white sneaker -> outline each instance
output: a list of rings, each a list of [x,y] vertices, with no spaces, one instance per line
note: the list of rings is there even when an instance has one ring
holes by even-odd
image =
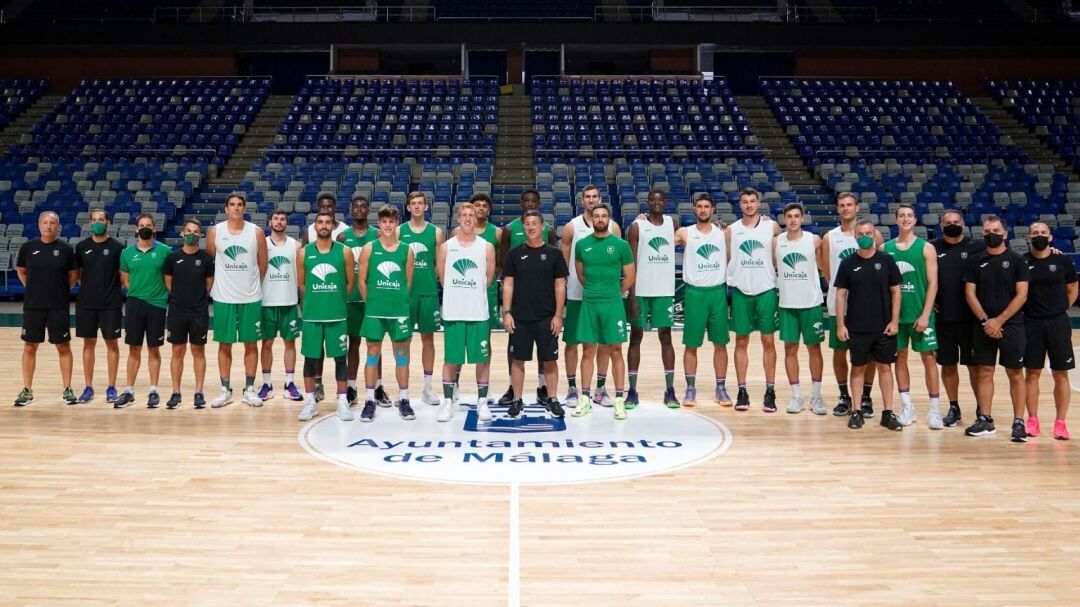
[[[479,420],[484,422],[491,421],[493,416],[488,406],[487,399],[479,399],[477,405],[477,412]]]
[[[442,401],[442,405],[437,413],[436,420],[439,422],[447,422],[451,420],[455,413],[457,406],[451,399],[443,398]]]
[[[317,413],[317,404],[313,401],[309,401],[304,406],[298,416],[298,421],[305,422],[311,420]]]
[[[231,390],[223,388],[219,394],[211,403],[211,408],[221,408],[233,402],[233,394]]]
[[[787,413],[796,414],[800,412],[804,409],[803,399],[800,395],[799,397],[793,397],[786,409]]]
[[[939,408],[931,406],[931,407],[927,414],[927,428],[934,430],[938,430],[943,429],[944,426],[941,414]]]
[[[820,395],[811,395],[810,400],[810,405],[813,413],[817,415],[827,415],[827,410]]]
[[[917,418],[917,414],[914,405],[909,403],[910,404],[902,404],[901,411],[898,417],[898,420],[901,425],[906,426],[911,425]]]
[[[260,407],[264,404],[262,400],[258,395],[253,386],[245,389],[243,396],[243,401],[250,406],[255,407]]]
[[[440,404],[440,399],[434,395],[431,389],[425,389],[422,394],[422,402],[428,405],[435,406]]]
[[[347,400],[344,395],[340,395],[338,401],[336,411],[337,416],[343,421],[348,422],[354,420],[354,416],[352,413]]]
[[[613,407],[615,401],[608,393],[605,386],[605,388],[598,390],[593,396],[593,403],[600,406],[607,407]]]

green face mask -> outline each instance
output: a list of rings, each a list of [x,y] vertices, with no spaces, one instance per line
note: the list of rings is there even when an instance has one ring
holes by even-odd
[[[193,246],[197,244],[199,240],[198,235],[191,233],[184,235],[184,244],[188,246]]]
[[[107,229],[106,223],[102,222],[94,222],[91,226],[91,231],[93,235],[98,236],[104,235]]]
[[[869,249],[873,248],[874,240],[872,236],[864,235],[856,239],[858,246],[862,249]]]

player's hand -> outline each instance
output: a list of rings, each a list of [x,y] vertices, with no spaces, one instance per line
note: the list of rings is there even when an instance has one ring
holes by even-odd
[[[557,315],[552,318],[551,325],[551,330],[553,335],[558,336],[562,329],[563,323],[563,319]]]
[[[917,317],[917,320],[913,323],[913,327],[916,332],[922,333],[928,328],[929,320],[928,316],[924,316]]]
[[[898,332],[898,323],[895,321],[891,321],[886,327],[884,333],[889,336],[895,336]]]
[[[991,337],[996,337],[1000,336],[1003,323],[999,317],[989,318],[984,327],[984,332]]]
[[[503,326],[509,333],[513,334],[516,328],[514,320],[512,316],[508,311],[503,317]]]
[[[837,328],[837,336],[840,341],[847,342],[849,339],[849,335],[848,331],[844,325],[839,325]]]

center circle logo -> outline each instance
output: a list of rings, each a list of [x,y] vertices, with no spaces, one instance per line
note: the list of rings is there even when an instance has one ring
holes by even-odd
[[[302,427],[298,440],[309,453],[331,463],[369,473],[421,481],[479,484],[568,484],[614,481],[668,472],[707,461],[725,451],[733,441],[728,427],[708,417],[683,409],[673,411],[659,405],[643,403],[630,412],[630,420],[613,421],[610,409],[596,407],[587,417],[558,419],[550,415],[543,406],[529,403],[517,418],[508,418],[505,406],[491,405],[494,420],[482,422],[471,405],[462,403],[451,422],[437,422],[435,407],[419,405],[415,421],[403,421],[392,408],[379,408],[374,423],[343,422],[334,415],[324,416]]]

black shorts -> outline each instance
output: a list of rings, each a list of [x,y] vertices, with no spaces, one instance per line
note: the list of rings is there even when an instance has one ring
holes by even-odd
[[[126,305],[125,343],[130,346],[140,346],[144,344],[150,347],[159,347],[163,345],[164,341],[166,310],[135,298],[128,298]]]
[[[973,329],[973,365],[990,366],[999,365],[1008,369],[1022,369],[1023,365],[1027,342],[1025,334],[1025,327],[1023,322],[1012,322],[1005,325],[1002,330],[1002,336],[999,340],[986,335],[981,324],[976,323]]]
[[[972,349],[973,329],[978,324],[973,321],[944,321],[938,320],[935,325],[937,333],[938,347],[936,354],[938,365],[949,366],[960,364],[967,366],[972,364],[973,353]]]
[[[168,340],[170,344],[178,345],[190,343],[201,346],[206,344],[209,326],[209,315],[176,314],[170,313],[167,317]]]
[[[897,338],[893,336],[875,332],[876,333],[859,333],[849,334],[848,344],[850,355],[851,366],[863,366],[872,361],[884,364],[894,364],[897,359]]]
[[[1042,319],[1025,318],[1025,326],[1026,348],[1023,361],[1025,369],[1042,369],[1048,356],[1051,371],[1067,371],[1075,368],[1074,353],[1071,337],[1072,330],[1068,314],[1062,314],[1054,318]]]
[[[70,342],[71,338],[68,308],[47,310],[31,309],[23,309],[22,341],[39,344],[45,342],[46,328],[48,331],[48,341],[52,344],[61,344]]]
[[[515,331],[509,336],[509,351],[512,359],[522,361],[532,360],[534,343],[535,344],[538,360],[546,362],[558,360],[558,352],[559,348],[558,337],[551,332],[551,318],[535,321],[515,321]]]
[[[99,333],[106,340],[118,339],[121,335],[122,321],[122,308],[98,309],[82,309],[76,308],[76,336],[85,339],[96,339]]]

